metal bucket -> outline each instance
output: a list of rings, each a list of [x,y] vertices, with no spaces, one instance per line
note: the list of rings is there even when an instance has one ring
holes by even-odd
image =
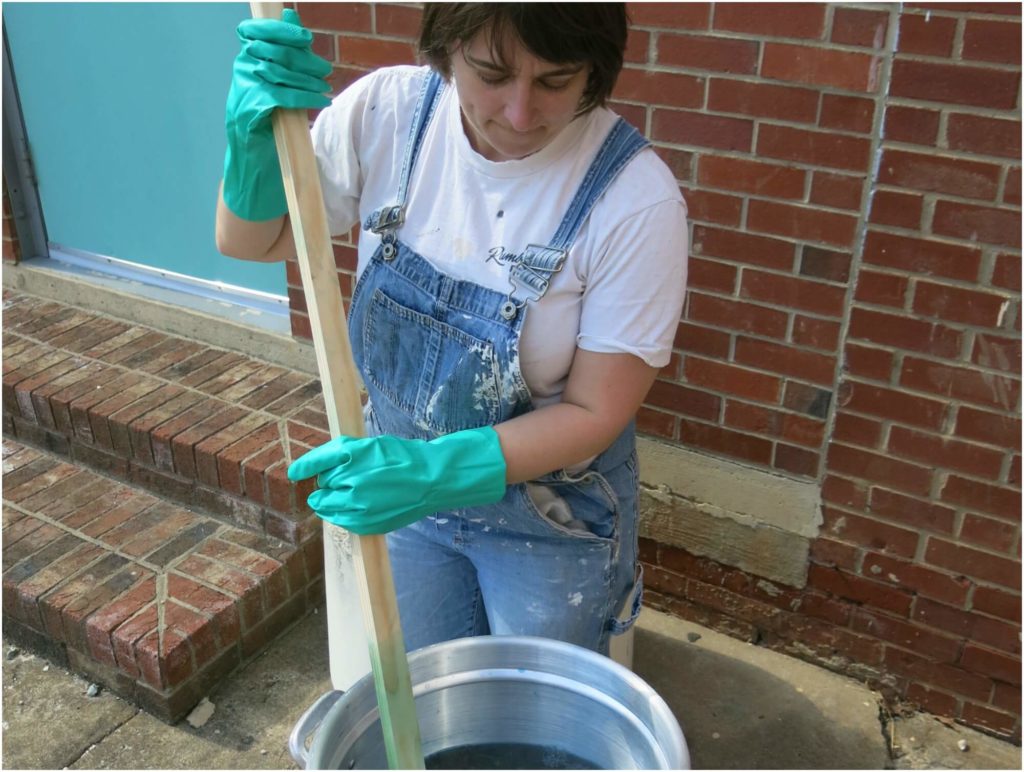
[[[640,678],[609,658],[574,645],[542,638],[517,636],[485,636],[459,639],[420,649],[409,655],[409,668],[427,768],[518,768],[689,769],[689,754],[681,729],[667,704]],[[365,676],[346,692],[328,692],[304,714],[292,732],[290,747],[297,764],[309,769],[386,769],[387,762],[372,675]]]

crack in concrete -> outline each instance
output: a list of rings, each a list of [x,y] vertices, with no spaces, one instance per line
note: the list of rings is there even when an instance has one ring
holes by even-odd
[[[884,700],[879,698],[878,701],[878,714],[880,730],[888,757],[888,762],[885,769],[896,769],[895,761],[896,759],[895,746],[895,728],[892,715],[885,704]]]
[[[139,716],[142,710],[120,699],[120,697],[114,697],[134,709],[134,713],[119,723],[115,725],[100,738],[89,743],[89,745],[79,752],[77,756],[69,761],[62,769],[69,769],[75,764],[83,759],[85,755],[98,746],[129,722]]]

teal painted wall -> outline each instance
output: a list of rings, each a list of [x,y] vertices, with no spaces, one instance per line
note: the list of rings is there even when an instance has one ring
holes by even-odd
[[[239,47],[234,27],[250,13],[248,3],[3,3],[3,16],[37,175],[41,202],[50,242],[197,277],[285,296],[286,282],[283,264],[260,264],[226,258],[217,252],[214,242],[215,205],[225,146],[223,118],[232,60]]]

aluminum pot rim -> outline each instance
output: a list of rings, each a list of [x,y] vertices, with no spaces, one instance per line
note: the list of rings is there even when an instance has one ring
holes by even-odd
[[[681,727],[664,699],[642,678],[624,666],[603,655],[572,643],[535,636],[505,635],[487,635],[458,638],[426,646],[408,654],[409,669],[413,677],[413,692],[417,694],[416,668],[424,661],[442,655],[455,658],[465,649],[487,652],[493,649],[515,649],[572,658],[606,672],[618,679],[628,691],[638,695],[647,706],[662,719],[657,736],[669,760],[678,762],[677,769],[689,769],[689,752]],[[308,755],[309,769],[324,768],[319,765],[332,758],[339,742],[335,732],[322,731],[338,721],[337,717],[351,701],[364,698],[363,693],[375,691],[373,672],[369,672],[359,679],[330,707],[313,736]],[[365,718],[372,723],[380,719],[375,705]],[[520,667],[511,662],[504,667]]]

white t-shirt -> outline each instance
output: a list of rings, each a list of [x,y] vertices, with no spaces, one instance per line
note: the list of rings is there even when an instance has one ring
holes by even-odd
[[[620,172],[579,232],[561,271],[553,275],[545,297],[529,304],[520,339],[520,367],[537,406],[556,401],[563,391],[576,347],[595,352],[632,353],[656,368],[668,363],[682,307],[686,281],[687,248],[686,207],[672,174],[651,149],[644,149]],[[474,151],[466,138],[454,83],[445,89],[427,131],[410,182],[404,223],[397,237],[442,272],[508,294],[508,264],[494,257],[502,250],[516,254],[529,244],[549,244],[599,147],[618,116],[601,107],[574,121],[547,146],[525,159],[492,163]],[[318,116],[312,131],[331,233],[343,234],[379,207],[397,202],[404,151],[426,67],[400,66],[377,70],[348,87]],[[361,274],[381,239],[367,230],[359,238],[357,276]]]

